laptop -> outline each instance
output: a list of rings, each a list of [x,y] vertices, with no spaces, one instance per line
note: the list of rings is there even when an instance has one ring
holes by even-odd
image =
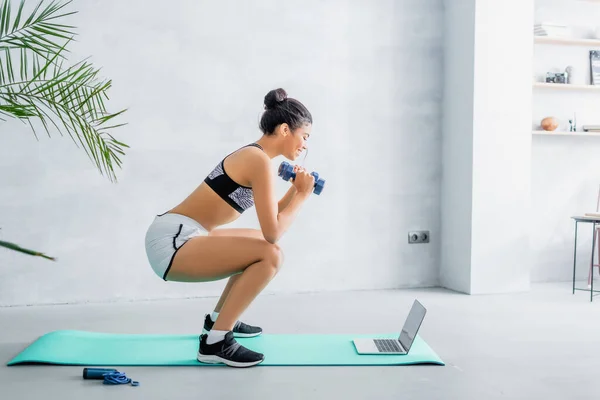
[[[408,354],[426,313],[426,309],[419,301],[415,300],[405,321],[401,332],[398,338],[389,339],[369,338],[361,338],[353,340],[356,349],[359,354]]]

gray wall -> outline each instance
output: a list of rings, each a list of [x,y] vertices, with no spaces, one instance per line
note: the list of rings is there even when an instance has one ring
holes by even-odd
[[[363,1],[193,1],[157,2],[104,0],[75,2],[73,7],[80,12],[71,21],[80,28],[78,42],[71,47],[73,62],[87,56],[114,82],[109,104],[113,111],[126,106],[128,125],[114,134],[130,146],[117,185],[99,176],[84,154],[68,137],[36,140],[24,124],[5,122],[0,140],[0,238],[43,251],[58,258],[56,263],[0,250],[0,305],[126,300],[217,295],[225,282],[201,284],[163,283],[148,267],[143,246],[144,232],[155,214],[172,207],[191,191],[225,154],[261,136],[257,128],[263,97],[271,88],[282,87],[309,106],[315,120],[306,167],[319,171],[328,183],[323,195],[311,198],[281,243],[285,253],[285,265],[280,275],[267,287],[266,293],[427,286],[438,284],[440,213],[443,0]],[[433,241],[427,245],[407,245],[407,230],[431,229]],[[230,226],[258,228],[254,209]],[[283,196],[288,184],[278,181],[278,192]],[[275,172],[281,158],[272,163]]]

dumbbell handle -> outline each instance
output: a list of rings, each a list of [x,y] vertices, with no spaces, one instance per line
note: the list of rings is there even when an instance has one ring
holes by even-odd
[[[312,175],[315,179],[315,185],[316,185],[318,178],[318,174],[314,172],[311,172],[310,175]],[[295,179],[296,178],[296,174],[297,173],[293,172],[291,174],[291,179]]]

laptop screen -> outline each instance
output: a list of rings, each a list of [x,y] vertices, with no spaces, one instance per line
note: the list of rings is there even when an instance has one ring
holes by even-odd
[[[405,322],[400,335],[399,340],[406,351],[408,352],[411,347],[426,313],[426,310],[421,303],[415,300],[412,306],[408,316]]]

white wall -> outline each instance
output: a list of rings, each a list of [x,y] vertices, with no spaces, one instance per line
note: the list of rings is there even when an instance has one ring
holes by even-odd
[[[87,56],[114,82],[109,104],[113,111],[128,106],[127,125],[114,134],[130,146],[116,185],[99,176],[84,154],[67,138],[41,136],[39,143],[21,123],[6,122],[0,140],[0,237],[59,257],[56,263],[0,250],[0,305],[34,304],[217,295],[225,282],[205,284],[164,283],[153,274],[146,261],[143,244],[145,230],[155,214],[167,210],[188,194],[226,153],[259,137],[257,125],[265,93],[280,86],[309,106],[315,119],[307,167],[319,171],[328,183],[323,194],[310,200],[281,244],[285,252],[286,266],[265,292],[387,288],[437,285],[440,235],[441,131],[443,2],[439,0],[363,1],[228,1],[218,2],[183,0],[168,3],[108,0],[74,2],[79,13],[70,21],[80,28],[78,40],[71,48],[73,62]],[[407,245],[407,231],[414,229],[431,229],[433,241],[427,245]],[[259,227],[253,209],[232,226]],[[282,195],[288,186],[281,180],[278,189]]]
[[[526,72],[531,70],[533,52],[531,23],[534,9],[533,0],[505,0],[498,2],[478,0],[476,14],[474,118],[473,171],[472,293],[516,292],[528,290],[530,281],[530,245],[529,241],[531,140],[530,120],[532,91],[531,78]]]
[[[444,116],[444,175],[443,188],[441,280],[443,286],[470,294],[523,291],[528,289],[530,264],[529,235],[531,81],[525,72],[531,69],[532,52],[531,37],[531,22],[533,15],[533,4],[531,0],[506,0],[498,3],[481,0],[447,0],[446,29]],[[517,62],[507,63],[503,62],[509,54]]]
[[[531,238],[533,257],[531,281],[568,281],[572,280],[574,224],[570,216],[595,210],[600,180],[600,137],[560,137],[534,136],[532,150],[532,209]],[[568,120],[577,112],[577,129],[581,131],[582,125],[599,124],[598,109],[600,105],[600,96],[598,92],[535,90],[533,100],[532,126],[537,130],[542,119],[547,116],[556,116],[561,122],[560,130],[569,130]],[[535,22],[551,22],[570,25],[576,37],[591,37],[596,26],[600,26],[600,3],[578,1],[574,2],[536,0]],[[569,64],[575,68],[574,81],[581,84],[589,84],[589,51],[594,48],[586,46],[558,46],[538,43],[535,47],[533,73],[535,79],[542,81],[547,71],[563,71]],[[592,234],[592,226],[580,225],[578,244],[578,278],[586,279],[589,266]]]
[[[471,284],[470,264],[471,256],[471,237],[472,193],[474,82],[475,0],[447,0],[445,4],[444,25],[444,81],[443,124],[443,169],[441,215],[442,225],[442,233],[440,267],[440,282],[442,286],[468,294]]]

